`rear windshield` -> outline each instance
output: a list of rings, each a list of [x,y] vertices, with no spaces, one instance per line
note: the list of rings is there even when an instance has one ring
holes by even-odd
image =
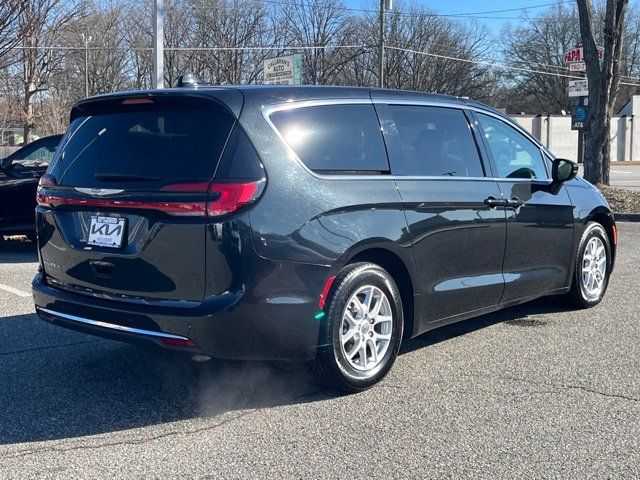
[[[185,101],[125,104],[113,109],[96,108],[96,114],[85,114],[74,119],[55,156],[50,172],[56,178],[58,185],[98,188],[123,188],[129,190],[155,190],[166,184],[178,181],[208,181],[213,175],[234,121],[233,116],[221,107],[201,99],[199,104],[190,99]]]

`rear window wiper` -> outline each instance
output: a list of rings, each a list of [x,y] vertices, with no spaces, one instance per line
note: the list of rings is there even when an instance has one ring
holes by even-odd
[[[150,181],[160,181],[162,178],[149,176],[130,174],[106,173],[96,173],[94,176],[96,179],[107,182],[128,181],[134,182],[137,181],[141,182]]]

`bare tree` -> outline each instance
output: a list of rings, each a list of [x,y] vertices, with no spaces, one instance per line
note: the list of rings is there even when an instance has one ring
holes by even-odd
[[[625,27],[625,15],[629,0],[607,0],[604,27],[604,57],[601,67],[598,55],[596,37],[594,31],[593,10],[589,0],[577,0],[580,23],[580,28],[589,85],[589,109],[585,134],[585,178],[591,182],[609,184],[610,156],[610,135],[611,119],[619,88]]]
[[[18,18],[24,8],[24,3],[13,0],[0,0],[0,69],[7,67],[11,62],[12,57],[8,55],[12,50],[20,41],[20,32]]]
[[[217,47],[222,48],[200,51],[194,60],[196,71],[202,78],[214,83],[227,84],[251,83],[260,79],[264,59],[274,54],[274,50],[258,48],[262,46],[274,46],[280,42],[281,35],[271,20],[270,12],[265,5],[250,0],[220,1],[204,0],[195,5],[197,27],[193,41],[199,48]]]
[[[300,45],[318,47],[314,49],[307,49],[302,52],[303,62],[303,78],[305,83],[320,85],[334,83],[340,84],[340,77],[349,62],[362,53],[362,49],[355,49],[335,48],[339,45],[348,45],[357,40],[356,29],[360,22],[346,9],[340,0],[312,0],[307,3],[292,2],[282,8],[279,16],[276,20],[285,31],[285,44],[290,45]]]
[[[625,36],[622,48],[622,59],[620,68],[621,79],[626,83],[638,85],[638,77],[640,77],[640,9],[636,8],[630,8],[625,17]],[[640,95],[640,87],[621,83],[616,103],[614,107],[614,113],[625,104],[632,95]]]
[[[20,79],[20,84],[22,91],[21,99],[23,128],[23,141],[28,141],[29,135],[35,124],[34,100],[36,95],[47,90],[51,78],[58,68],[63,57],[63,50],[53,48],[63,37],[68,28],[80,17],[82,5],[79,1],[43,0],[23,0],[23,9],[20,13],[18,21],[19,25],[22,49],[19,54],[16,71],[16,77]]]
[[[563,53],[573,48],[580,42],[577,12],[575,8],[568,7],[564,4],[559,4],[533,17],[524,17],[518,27],[506,27],[502,34],[502,53],[506,61],[512,66],[524,69],[519,71],[514,70],[504,72],[504,79],[511,88],[505,104],[508,110],[517,112],[526,111],[538,113],[559,113],[570,108],[570,100],[567,94],[568,84],[567,72],[563,57]]]
[[[124,29],[124,41],[129,53],[128,66],[128,75],[132,88],[137,89],[141,89],[150,88],[153,83],[153,54],[151,48],[153,41],[153,19],[152,15],[153,11],[153,4],[148,0],[147,1],[128,4],[125,11],[122,28]]]
[[[86,74],[88,81],[88,94],[92,95],[120,90],[130,86],[126,72],[129,56],[125,39],[124,21],[125,11],[122,6],[113,2],[106,3],[102,2],[101,6],[94,0],[88,6],[91,12],[81,21],[75,22],[74,26],[68,31],[69,43],[77,45],[82,43],[82,38],[91,38],[90,47],[98,47],[87,50],[87,60],[85,66],[85,51],[73,50],[67,57],[67,69],[73,69],[83,80]]]
[[[386,48],[384,72],[385,86],[390,88],[437,92],[460,96],[472,96],[480,99],[489,97],[489,93],[496,84],[489,67],[472,63],[488,57],[490,47],[488,31],[479,25],[452,21],[433,14],[433,12],[421,6],[399,3],[396,10],[386,14],[385,44]],[[359,21],[358,34],[360,38],[359,42],[370,47],[368,51],[355,61],[355,65],[365,69],[366,73],[351,68],[347,69],[353,77],[366,79],[368,86],[377,83],[377,67],[379,60],[379,51],[374,47],[379,41],[376,13],[368,13]]]

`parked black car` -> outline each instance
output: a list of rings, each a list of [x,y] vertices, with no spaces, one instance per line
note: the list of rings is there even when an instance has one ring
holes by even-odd
[[[85,99],[73,107],[69,130],[38,190],[37,225],[41,265],[32,285],[38,316],[55,324],[105,337],[148,342],[198,355],[227,358],[308,360],[328,385],[351,391],[366,389],[381,379],[392,366],[403,340],[437,327],[551,294],[560,294],[577,306],[590,307],[602,300],[614,262],[617,235],[613,215],[596,188],[576,176],[577,164],[554,156],[505,115],[477,102],[445,96],[359,88],[246,86],[185,88],[115,94]]]
[[[0,160],[0,241],[3,236],[14,235],[27,235],[31,240],[35,240],[35,223],[36,191],[39,179],[46,171],[63,135],[55,135],[38,139],[22,147],[9,156]]]

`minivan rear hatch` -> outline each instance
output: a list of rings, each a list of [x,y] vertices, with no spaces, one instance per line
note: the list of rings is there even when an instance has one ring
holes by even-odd
[[[228,106],[210,94],[200,95],[190,92],[173,93],[169,91],[111,96],[83,102],[74,108],[68,130],[38,191],[38,230],[41,263],[47,282],[54,286],[79,292],[121,299],[126,298],[188,301],[197,302],[203,300],[205,285],[205,246],[207,191],[236,118]]]

